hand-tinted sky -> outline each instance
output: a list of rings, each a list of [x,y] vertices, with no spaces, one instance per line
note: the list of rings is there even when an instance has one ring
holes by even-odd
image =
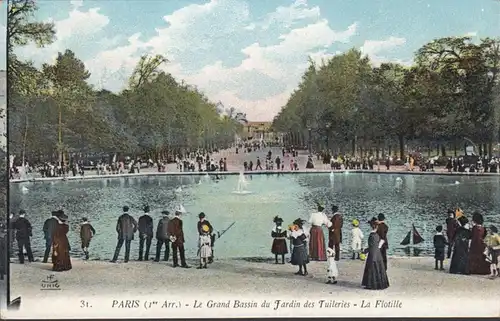
[[[249,120],[270,120],[286,102],[290,94],[297,85],[310,57],[317,61],[356,46],[372,58],[375,64],[385,61],[398,61],[406,64],[411,63],[413,54],[419,47],[437,37],[470,35],[476,38],[500,36],[500,3],[492,0],[271,0],[201,0],[195,1],[181,0],[171,1],[143,0],[55,1],[39,1],[38,19],[55,21],[58,39],[50,46],[40,49],[30,45],[16,50],[20,56],[39,64],[52,61],[58,52],[70,48],[85,62],[92,74],[91,81],[97,86],[116,91],[122,89],[140,55],[147,52],[164,54],[170,61],[165,69],[175,76],[197,86],[211,99],[246,112]],[[1,31],[5,32],[5,15],[0,17]]]

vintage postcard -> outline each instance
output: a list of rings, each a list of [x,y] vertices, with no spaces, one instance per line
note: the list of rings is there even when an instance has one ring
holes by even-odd
[[[13,0],[1,3],[0,29],[7,49],[0,60],[2,123],[2,167],[6,176],[1,192],[4,208],[0,227],[1,316],[7,318],[78,318],[337,317],[499,317],[500,255],[500,0],[435,1],[207,0],[160,1],[156,0]]]

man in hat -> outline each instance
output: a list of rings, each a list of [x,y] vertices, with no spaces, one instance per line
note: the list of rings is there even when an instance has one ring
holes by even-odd
[[[180,209],[177,209],[173,218],[169,221],[168,228],[168,233],[170,237],[170,240],[172,244],[173,260],[173,266],[174,268],[179,266],[178,261],[178,257],[177,255],[179,251],[181,262],[181,267],[186,268],[190,267],[186,264],[185,255],[184,242],[183,223],[180,217],[181,214]]]
[[[448,242],[447,256],[448,260],[451,256],[454,241],[456,232],[459,227],[459,225],[456,219],[455,215],[455,211],[449,208],[448,212],[448,216],[446,219],[446,234]]]
[[[340,254],[340,245],[342,241],[342,235],[343,219],[342,215],[339,211],[339,207],[333,204],[332,209],[333,215],[330,221],[332,225],[329,231],[329,240],[328,247],[333,249],[335,249],[335,260],[339,262]]]
[[[169,216],[170,212],[165,210],[160,213],[162,213],[162,217],[159,221],[157,226],[156,235],[157,242],[156,246],[156,250],[155,263],[160,261],[161,250],[164,244],[165,246],[164,261],[168,261],[169,257],[170,247],[170,236],[168,232],[168,227],[170,219]]]
[[[332,224],[324,212],[324,206],[318,203],[318,211],[311,214],[309,220],[309,224],[311,225],[309,243],[309,256],[312,261],[326,261],[327,259],[326,254],[325,239],[323,231],[322,226],[325,225],[330,228]]]
[[[52,247],[52,236],[58,223],[58,215],[60,215],[60,211],[53,211],[51,212],[52,216],[46,220],[45,221],[43,226],[43,230],[45,242],[45,250],[44,254],[43,263],[47,263]]]
[[[388,227],[385,223],[385,215],[381,213],[379,213],[377,218],[378,222],[377,233],[379,235],[380,239],[384,241],[383,245],[380,249],[382,255],[385,268],[386,271],[387,269],[387,255],[388,243],[387,239]]]
[[[125,256],[124,261],[126,264],[129,260],[131,242],[134,238],[134,235],[137,230],[137,223],[133,217],[128,213],[129,209],[129,206],[123,206],[123,214],[118,218],[117,222],[116,229],[118,236],[118,240],[114,255],[111,261],[113,264],[117,261],[119,254],[124,243],[125,243]]]
[[[152,241],[154,231],[153,220],[149,214],[150,210],[149,206],[146,205],[143,210],[144,210],[144,215],[141,216],[138,221],[138,227],[140,240],[139,247],[139,261],[143,261],[143,253],[144,253],[144,260],[148,262],[150,249]],[[145,254],[144,251],[144,243],[146,243],[146,249]]]
[[[23,249],[26,249],[27,254],[29,263],[34,261],[33,254],[31,248],[30,238],[32,235],[32,226],[28,219],[25,218],[25,213],[24,209],[19,211],[19,216],[14,223],[14,228],[16,232],[16,240],[18,244],[18,248],[19,252],[18,254],[20,263],[23,264],[24,262],[24,258]]]
[[[199,220],[197,224],[197,228],[199,235],[205,234],[204,233],[201,226],[206,225],[207,225],[209,229],[208,234],[210,235],[211,239],[211,255],[208,260],[208,264],[209,264],[213,263],[214,253],[214,249],[215,235],[213,232],[213,228],[211,224],[207,219],[206,221],[206,217],[205,213],[201,212],[198,216]]]

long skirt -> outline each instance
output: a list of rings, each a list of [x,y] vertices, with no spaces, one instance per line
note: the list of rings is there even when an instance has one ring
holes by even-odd
[[[202,245],[200,249],[200,258],[210,258],[212,255],[212,249],[210,245]]]
[[[307,245],[303,244],[302,245],[294,246],[292,251],[291,258],[291,262],[289,262],[293,265],[304,265],[308,263],[309,263],[308,253],[307,252],[306,246]]]
[[[367,261],[366,262],[362,280],[362,284],[366,289],[377,290],[381,290],[385,289],[389,287],[389,282],[383,261],[381,255],[368,255]],[[377,256],[373,258],[372,256]]]
[[[315,261],[326,261],[327,259],[326,254],[325,239],[323,231],[321,227],[313,225],[310,230],[310,234],[309,251],[310,260]]]
[[[288,253],[288,249],[287,247],[286,240],[285,239],[281,239],[275,238],[273,241],[271,250],[272,254],[279,255],[283,255]]]

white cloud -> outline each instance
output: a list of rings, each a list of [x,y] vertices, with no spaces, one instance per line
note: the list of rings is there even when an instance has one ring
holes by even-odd
[[[71,0],[72,9],[69,13],[68,17],[64,19],[55,21],[48,20],[55,23],[56,36],[56,40],[50,45],[43,48],[38,48],[33,44],[18,48],[17,51],[20,56],[28,57],[37,64],[53,60],[57,55],[57,53],[66,49],[69,42],[78,39],[83,46],[85,37],[88,37],[102,30],[110,21],[108,17],[100,13],[100,8],[91,8],[87,11],[79,11],[83,4],[81,0]]]
[[[360,50],[363,54],[369,57],[373,65],[377,66],[384,62],[395,62],[400,63],[406,65],[411,64],[411,61],[406,61],[398,59],[391,59],[383,56],[391,50],[397,47],[402,46],[406,44],[406,39],[404,38],[395,37],[391,36],[385,40],[366,40]]]
[[[294,25],[296,22],[310,19],[314,20],[320,18],[320,8],[317,6],[309,8],[306,0],[296,0],[293,4],[287,7],[283,6],[278,7],[275,11],[269,14],[261,25],[262,29],[267,29],[271,26],[275,24],[281,25],[288,28]]]
[[[141,54],[146,52],[165,55],[170,61],[164,68],[169,72],[202,90],[213,101],[222,101],[226,107],[233,106],[247,114],[250,120],[270,120],[283,106],[298,83],[310,56],[315,60],[331,57],[328,48],[336,42],[348,43],[357,30],[357,22],[340,31],[333,30],[326,19],[322,19],[319,7],[309,7],[305,0],[298,0],[288,7],[279,7],[260,21],[252,19],[247,3],[238,0],[212,0],[204,4],[191,4],[163,17],[165,25],[156,28],[156,34],[148,39],[142,39],[140,33],[129,36],[126,44],[104,50],[84,61],[91,74],[91,82],[110,90],[117,91],[124,87]],[[37,58],[46,60],[67,47],[70,40],[74,40],[76,35],[91,35],[109,23],[109,19],[101,14],[97,8],[81,11],[81,1],[72,1],[73,8],[68,19],[56,22],[58,41]],[[275,36],[276,44],[268,44],[272,38],[267,39],[265,45],[257,42],[243,47],[237,47],[239,43],[244,43],[257,31],[274,26],[265,31],[266,35],[277,30],[283,34]],[[239,51],[242,58],[239,63],[229,67],[220,61],[202,59]],[[274,92],[268,87],[281,88],[279,93]],[[36,57],[37,53],[26,53],[26,57]],[[239,38],[240,42],[227,40]]]
[[[472,32],[468,32],[463,36],[470,37],[475,37],[477,36],[477,32],[475,31],[470,31]]]

